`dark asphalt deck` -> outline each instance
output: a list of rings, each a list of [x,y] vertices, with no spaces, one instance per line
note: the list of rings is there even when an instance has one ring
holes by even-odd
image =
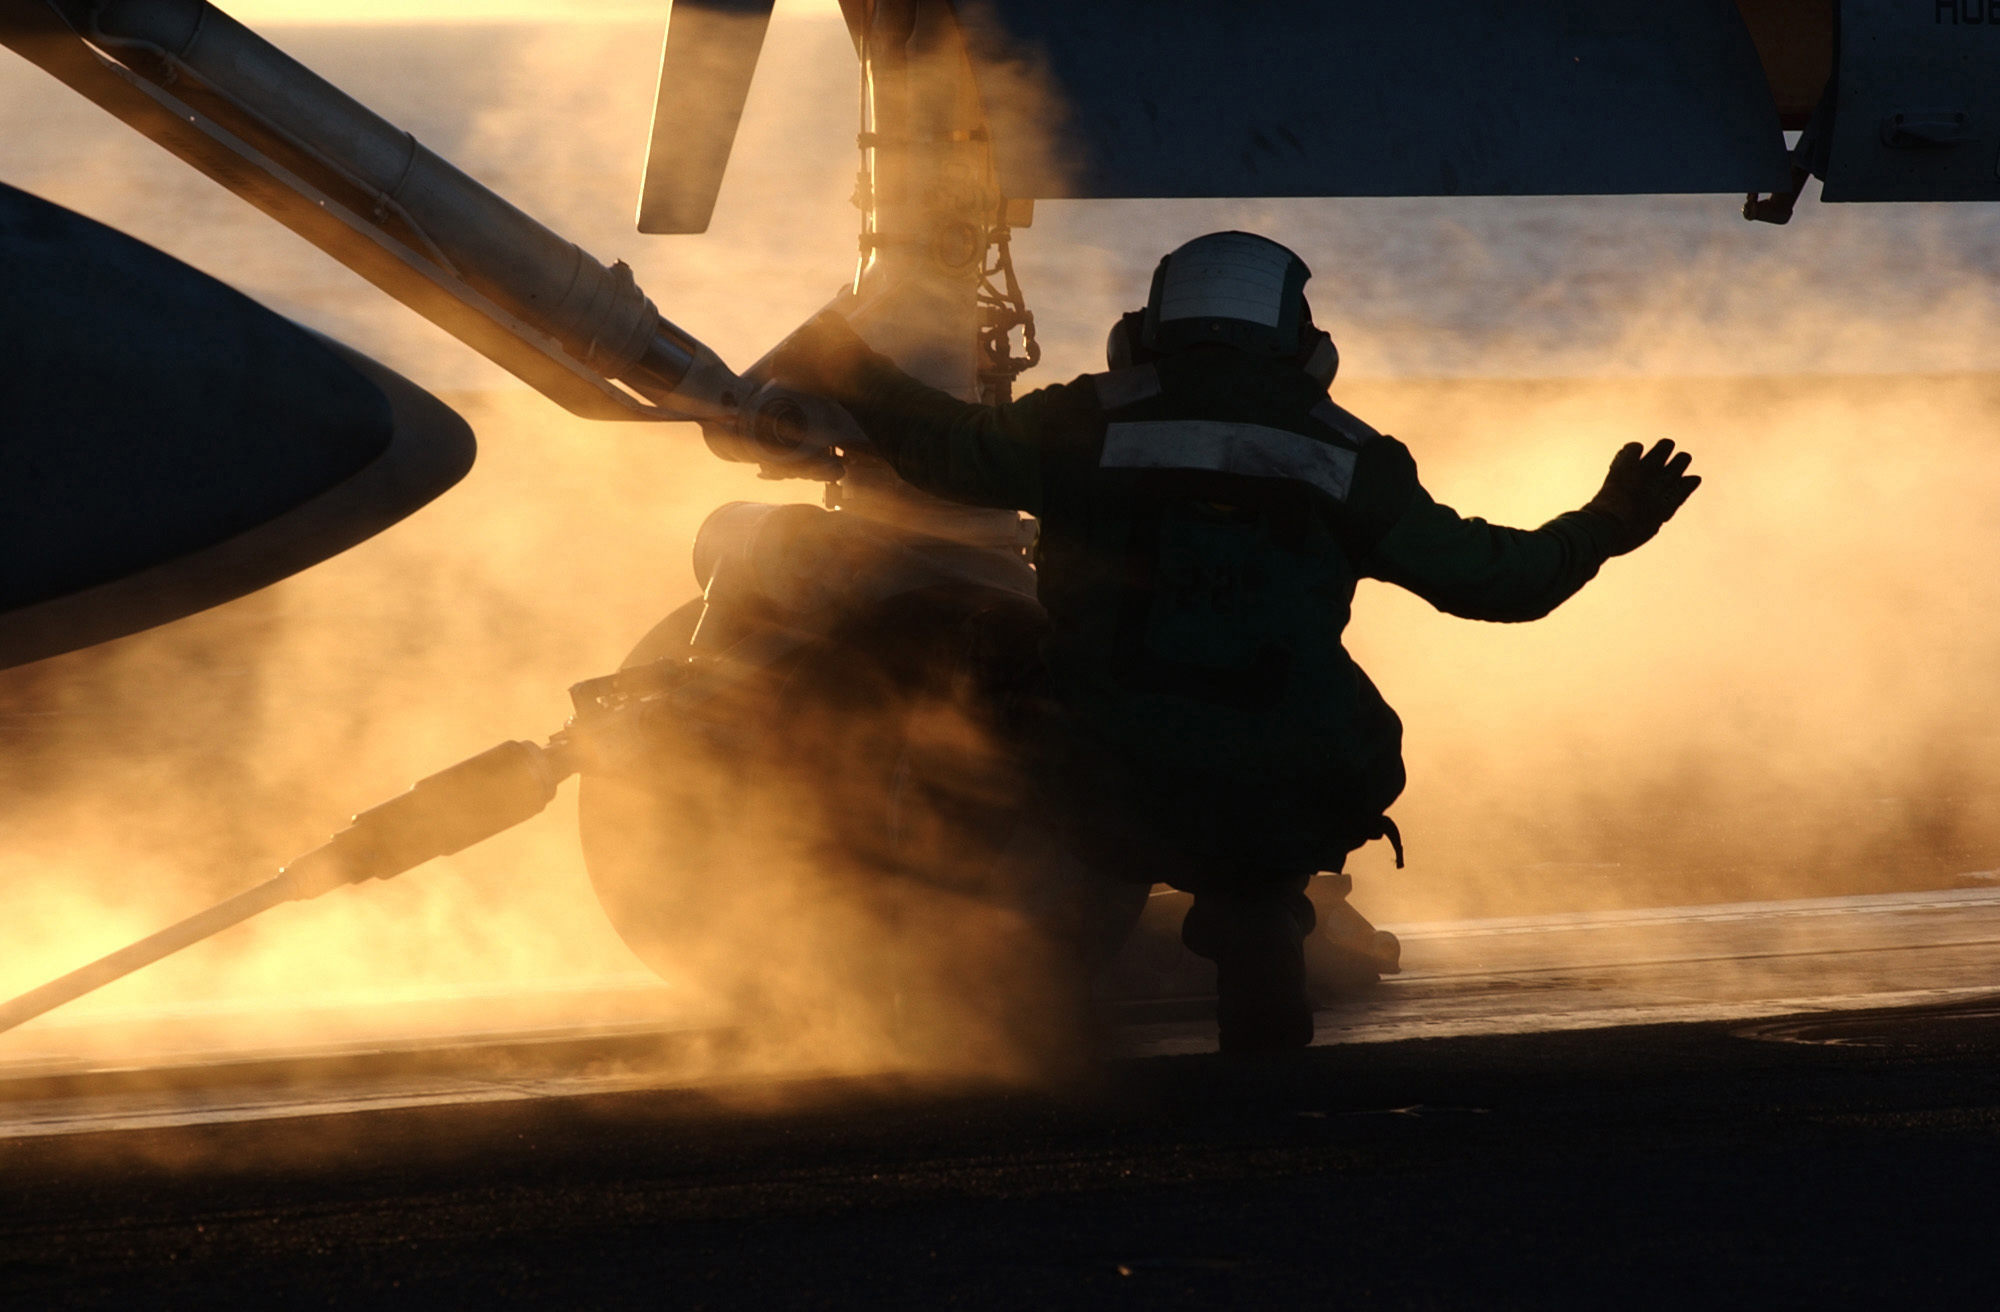
[[[1993,1300],[2000,1163],[2000,1007],[1978,1001],[1904,1011],[1326,1046],[1279,1058],[1155,1057],[1114,1062],[1095,1087],[1043,1093],[860,1081],[651,1091],[11,1140],[0,1145],[0,1305],[12,1307],[369,1306],[747,1307],[1304,1306],[1374,1307],[1989,1306]]]

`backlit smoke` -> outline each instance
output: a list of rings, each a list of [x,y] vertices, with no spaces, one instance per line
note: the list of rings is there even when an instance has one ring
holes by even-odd
[[[1620,442],[1675,436],[1709,481],[1663,535],[1544,622],[1522,628],[1457,622],[1381,585],[1363,585],[1350,646],[1404,717],[1412,786],[1395,813],[1411,843],[1410,870],[1360,854],[1357,902],[1376,921],[1948,885],[2000,868],[1999,624],[2000,476],[1991,433],[2000,409],[1993,275],[2000,207],[1802,208],[1787,231],[1741,224],[1726,197],[1672,199],[1045,204],[1014,247],[1048,359],[1028,387],[1093,369],[1110,319],[1139,302],[1157,254],[1209,228],[1252,227],[1296,247],[1315,268],[1314,309],[1343,345],[1342,402],[1411,445],[1433,493],[1466,513],[1529,526],[1587,499]],[[708,455],[692,428],[588,424],[565,415],[12,55],[0,56],[0,114],[18,129],[0,141],[0,177],[119,226],[376,355],[456,404],[480,433],[481,461],[463,487],[380,538],[268,591],[160,631],[0,677],[6,795],[0,807],[0,993],[12,994],[250,883],[410,781],[505,738],[539,738],[563,723],[568,683],[610,670],[654,622],[695,593],[687,547],[706,510],[729,498],[817,500],[817,486],[765,483]],[[741,366],[818,308],[852,270],[853,56],[838,22],[779,16],[709,236],[641,239],[629,229],[658,48],[654,26],[278,29],[277,41],[602,258],[627,258],[660,307]],[[598,911],[578,854],[573,784],[543,817],[484,846],[401,877],[281,911],[80,1003],[79,1016],[155,1004],[258,1004],[278,1035],[342,1034],[340,1014],[285,1010],[345,999],[584,981],[619,989],[646,975]],[[763,895],[713,946],[714,961],[752,962],[778,1008],[802,1015],[836,970],[848,917],[825,878],[774,863],[725,872]],[[881,1035],[835,1021],[791,1034],[803,1063],[874,1060]],[[470,1002],[439,1025],[526,1026],[543,1015],[526,1002]],[[695,961],[674,984],[698,1011],[720,969]]]

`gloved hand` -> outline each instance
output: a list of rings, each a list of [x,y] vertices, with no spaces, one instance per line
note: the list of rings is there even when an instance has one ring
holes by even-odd
[[[862,367],[871,359],[880,358],[838,313],[824,310],[782,343],[771,360],[772,380],[798,390],[838,401],[848,401],[856,393]]]
[[[1623,555],[1650,540],[1701,483],[1700,477],[1685,474],[1692,457],[1687,453],[1674,454],[1674,442],[1663,438],[1642,455],[1640,443],[1628,443],[1615,454],[1602,489],[1582,508],[1611,520],[1618,530],[1613,555]]]

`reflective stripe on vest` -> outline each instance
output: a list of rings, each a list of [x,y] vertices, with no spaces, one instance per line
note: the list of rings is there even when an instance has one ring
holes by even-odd
[[[1112,423],[1108,427],[1100,467],[1201,470],[1264,478],[1280,478],[1306,482],[1344,503],[1352,479],[1357,452],[1299,434],[1262,425],[1206,420],[1168,420]]]
[[[1162,395],[1162,384],[1155,364],[1150,362],[1091,376],[1101,410],[1108,412],[1120,409]]]

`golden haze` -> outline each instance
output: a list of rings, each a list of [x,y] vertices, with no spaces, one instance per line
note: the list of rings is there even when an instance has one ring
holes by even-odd
[[[1600,312],[1625,327],[1606,342],[1576,330],[1539,355],[1523,346],[1522,311],[1591,309],[1560,271],[1592,252],[1524,235],[1549,278],[1457,340],[1484,371],[1637,372],[1648,376],[1518,382],[1409,376],[1447,309],[1519,274],[1520,251],[1480,235],[1471,203],[1049,205],[1016,245],[1050,353],[1043,380],[1088,369],[1106,323],[1138,298],[1156,252],[1208,227],[1259,227],[1314,253],[1321,310],[1349,361],[1335,396],[1413,447],[1432,491],[1469,514],[1530,525],[1588,498],[1617,444],[1671,434],[1693,450],[1708,482],[1661,537],[1541,624],[1496,627],[1451,620],[1386,587],[1363,586],[1351,647],[1405,719],[1412,786],[1395,813],[1411,843],[1407,872],[1372,848],[1356,858],[1359,905],[1377,921],[1974,883],[2000,868],[2000,753],[1993,727],[2000,480],[1991,445],[2000,384],[1991,373],[1865,375],[1851,362],[1916,367],[1894,351],[1917,322],[1939,343],[1992,341],[1991,297],[1968,289],[1903,321],[1853,307],[1895,301],[1909,248],[1811,280],[1759,283],[1720,263],[1619,246],[1649,288]],[[262,877],[364,807],[501,738],[538,738],[562,724],[569,682],[608,670],[655,620],[694,592],[686,549],[705,511],[726,498],[814,499],[814,486],[764,483],[709,456],[691,429],[583,424],[485,372],[466,390],[467,354],[72,96],[8,72],[9,105],[41,125],[8,145],[7,178],[133,231],[374,352],[452,399],[480,431],[482,458],[465,486],[373,542],[268,591],[153,633],[0,676],[6,804],[0,807],[0,995],[17,992]],[[664,309],[740,364],[810,313],[847,274],[853,254],[852,70],[821,58],[846,42],[834,23],[775,25],[712,234],[648,243],[628,232],[658,22],[530,32],[458,89],[384,83],[384,112],[430,113],[469,168],[603,257],[626,256]],[[576,850],[573,790],[541,818],[480,848],[385,883],[279,911],[80,1003],[76,1015],[252,999],[278,1013],[330,998],[628,978],[640,970],[597,911]],[[1808,340],[1843,376],[1717,377],[1761,344]],[[1444,236],[1373,270],[1346,253],[1370,225]],[[820,911],[790,907],[717,949],[789,966],[785,919]],[[1397,301],[1430,265],[1449,260],[1457,278],[1431,302]],[[254,21],[331,18],[321,8],[236,7]],[[1830,209],[1804,209],[1795,228],[1859,222]],[[1803,252],[1811,230],[1759,237]],[[489,3],[451,17],[530,16]],[[1557,214],[1548,202],[1518,201],[1510,214]],[[1948,268],[1954,252],[1929,244],[1921,258]]]

